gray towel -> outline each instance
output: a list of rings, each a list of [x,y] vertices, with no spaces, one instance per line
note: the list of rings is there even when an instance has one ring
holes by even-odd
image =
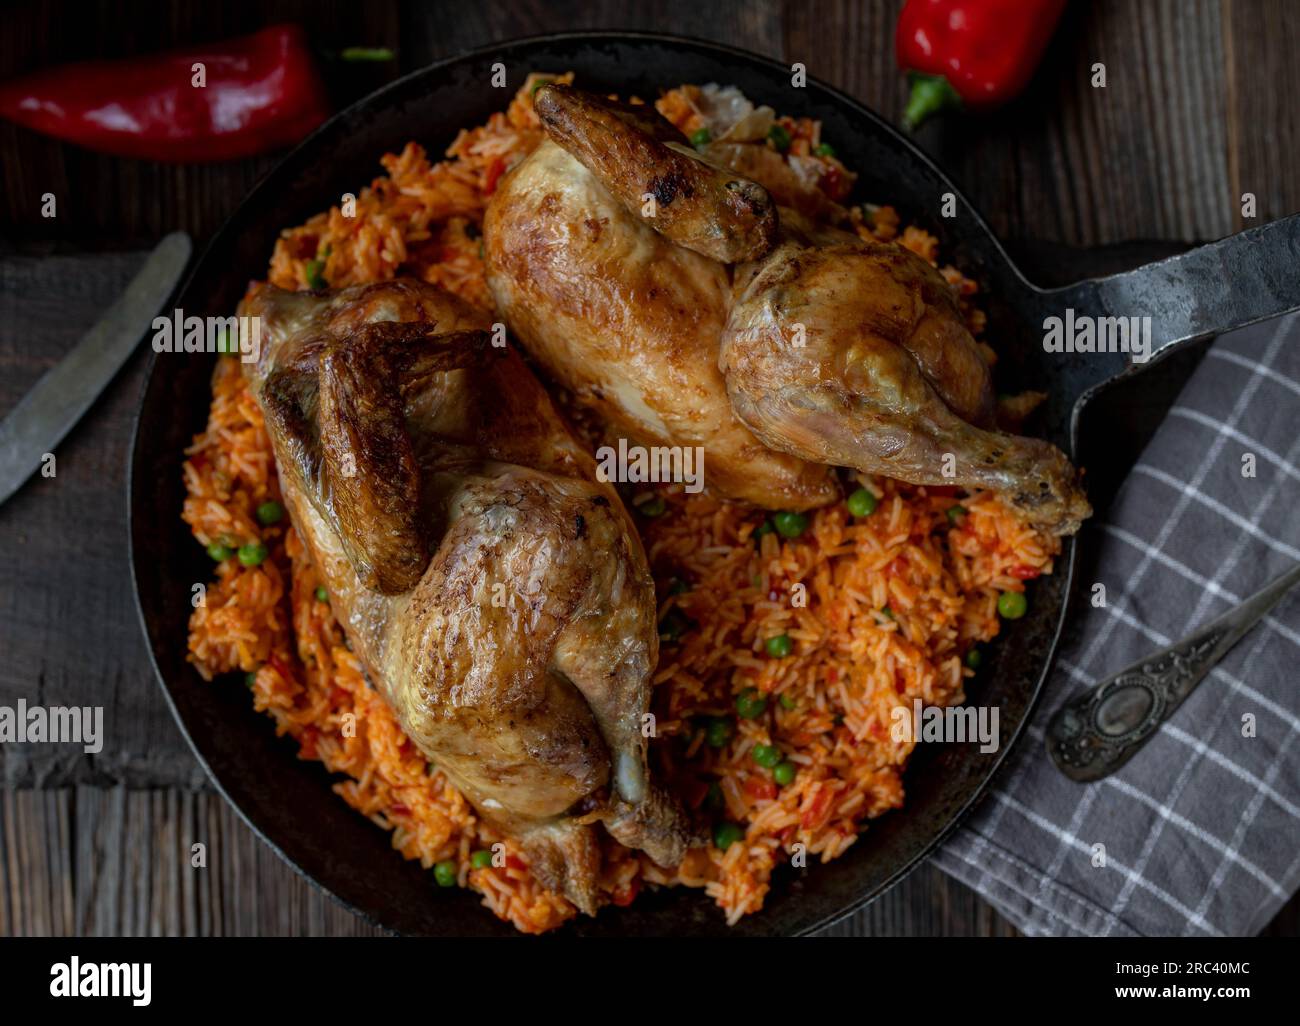
[[[1222,614],[1300,560],[1300,316],[1292,315],[1223,336],[1214,343],[1121,489],[1105,520],[1087,525],[1085,543],[1100,547],[1099,578],[1107,592],[1105,609],[1081,601],[1028,730],[979,809],[935,856],[939,867],[976,889],[1026,933],[1038,935],[1247,935],[1260,931],[1300,885],[1300,588],[1288,595],[1222,661],[1127,766],[1091,786],[1071,782],[1057,771],[1044,749],[1044,726],[1061,701]],[[1095,857],[1097,845],[1105,845],[1104,866]],[[1254,721],[1254,737],[1242,724]]]

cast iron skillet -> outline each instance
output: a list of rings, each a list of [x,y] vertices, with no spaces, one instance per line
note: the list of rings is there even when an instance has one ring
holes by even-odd
[[[850,98],[809,78],[805,88],[792,88],[790,69],[774,61],[716,44],[636,32],[541,36],[489,47],[417,71],[340,113],[306,140],[254,189],[198,260],[177,301],[187,314],[229,315],[252,277],[263,277],[278,232],[329,206],[375,177],[379,157],[414,138],[438,156],[461,128],[479,124],[505,106],[529,71],[575,71],[581,86],[649,98],[678,83],[728,82],[780,112],[817,118],[845,163],[860,174],[855,198],[887,203],[941,239],[944,257],[978,281],[999,353],[998,388],[1043,388],[1051,397],[1032,429],[1078,456],[1078,412],[1100,385],[1129,371],[1123,355],[1047,355],[1042,344],[1043,317],[1069,307],[1086,314],[1152,314],[1156,346],[1171,345],[1300,306],[1298,217],[1258,229],[1134,272],[1048,292],[1029,285],[954,185],[904,137]],[[296,759],[292,742],[276,739],[266,718],[251,711],[246,690],[231,680],[204,683],[185,660],[191,583],[209,579],[211,565],[182,522],[181,450],[205,424],[214,356],[154,355],[136,425],[129,488],[132,560],[138,605],[157,673],[181,728],[212,779],[255,831],[293,866],[351,908],[389,929],[410,934],[505,935],[514,931],[483,909],[474,893],[437,889],[430,874],[392,851],[387,836],[336,798],[321,766]],[[907,807],[874,822],[848,854],[832,864],[777,871],[764,909],[730,929],[702,893],[681,889],[643,894],[632,906],[579,918],[564,929],[583,936],[797,934],[822,928],[882,893],[925,857],[974,803],[1023,727],[1048,668],[1065,615],[1076,546],[1068,539],[1053,575],[1033,585],[1028,616],[1007,625],[970,700],[1000,707],[1002,748],[984,756],[972,745],[921,746],[906,775]],[[957,217],[939,218],[942,195],[957,196]],[[506,89],[490,85],[498,62],[509,75]]]

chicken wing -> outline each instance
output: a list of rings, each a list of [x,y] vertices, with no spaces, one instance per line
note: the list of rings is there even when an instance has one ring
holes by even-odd
[[[252,288],[239,313],[262,318],[263,351],[248,373],[274,446],[288,510],[330,592],[332,606],[367,674],[392,707],[407,736],[488,820],[522,841],[539,880],[594,913],[601,858],[595,823],[665,866],[677,864],[694,834],[680,807],[649,780],[643,731],[658,643],[654,591],[640,542],[613,488],[596,482],[593,461],[571,437],[545,392],[514,351],[486,345],[488,317],[422,282],[401,280],[320,293],[288,293],[263,284]]]
[[[771,248],[777,231],[776,209],[765,189],[750,179],[730,172],[726,167],[705,162],[688,143],[687,138],[650,106],[623,104],[557,83],[539,88],[534,100],[535,111],[549,136],[593,172],[629,212],[642,217],[668,239],[713,260],[731,264],[756,258]]]

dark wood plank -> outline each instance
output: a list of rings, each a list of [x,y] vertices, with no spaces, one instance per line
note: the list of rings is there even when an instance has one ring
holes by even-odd
[[[1294,0],[1223,0],[1229,79],[1228,128],[1232,176],[1230,198],[1234,205],[1237,228],[1263,223],[1300,210],[1300,179],[1295,170],[1296,155],[1300,150],[1300,108],[1295,99],[1300,86],[1300,20]],[[1257,203],[1257,217],[1252,221],[1242,221],[1239,204],[1242,193],[1254,193]]]
[[[104,707],[104,750],[92,757],[75,745],[9,743],[0,747],[0,781],[31,786],[78,782],[198,785],[203,778],[155,686],[136,615],[126,549],[125,475],[131,428],[141,386],[145,353],[139,352],[57,450],[54,478],[35,477],[0,510],[0,646],[7,656],[0,664],[0,695],[7,704],[23,698],[32,703]],[[49,366],[53,366],[122,290],[143,257],[134,252],[96,256],[0,257],[0,322],[7,327],[0,348],[0,411],[8,411]]]

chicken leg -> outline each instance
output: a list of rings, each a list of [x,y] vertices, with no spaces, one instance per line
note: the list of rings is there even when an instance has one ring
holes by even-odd
[[[837,464],[918,484],[990,489],[998,493],[1028,521],[1053,534],[1073,534],[1091,511],[1074,468],[1062,452],[1046,441],[1008,434],[994,429],[992,384],[988,366],[966,328],[949,286],[930,265],[901,246],[864,240],[837,229],[810,226],[791,211],[783,211],[783,243],[761,260],[737,269],[734,301],[721,339],[720,363],[735,412],[768,446],[806,459]]]

